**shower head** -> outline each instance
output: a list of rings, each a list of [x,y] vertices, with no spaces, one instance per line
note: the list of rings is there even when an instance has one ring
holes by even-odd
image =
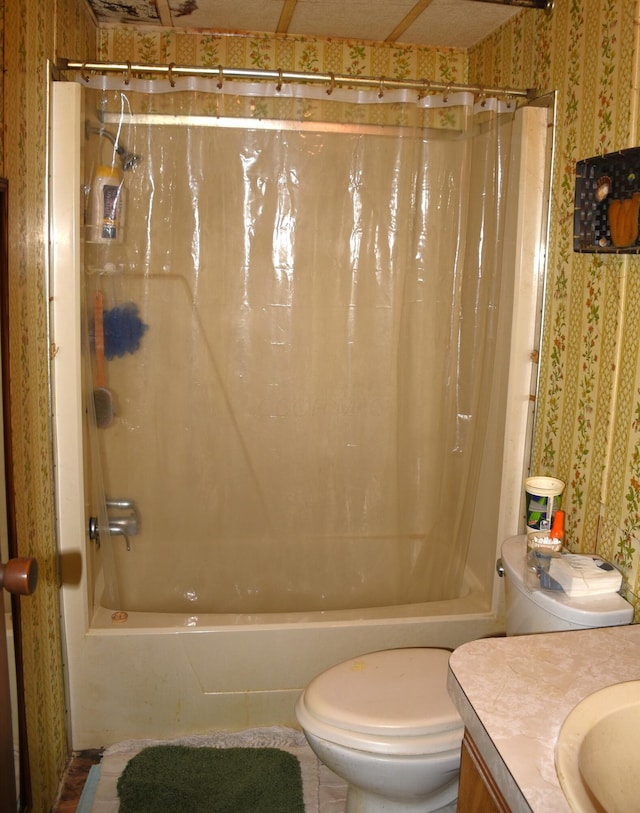
[[[113,144],[114,150],[119,157],[124,171],[129,171],[135,168],[142,160],[142,156],[128,151],[123,144],[120,143],[116,136],[109,131],[102,127],[95,127],[87,120],[85,123],[85,134],[88,139],[90,135],[95,134],[105,138]]]
[[[135,168],[142,160],[142,155],[131,153],[127,151],[122,147],[117,147],[116,150],[120,156],[124,171],[129,171]]]

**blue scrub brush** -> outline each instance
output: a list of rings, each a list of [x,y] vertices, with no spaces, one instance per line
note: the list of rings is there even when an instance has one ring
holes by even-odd
[[[139,349],[141,340],[148,327],[140,318],[137,304],[131,302],[124,305],[105,310],[103,316],[105,358],[111,360],[116,357],[121,357],[127,353],[134,353]]]

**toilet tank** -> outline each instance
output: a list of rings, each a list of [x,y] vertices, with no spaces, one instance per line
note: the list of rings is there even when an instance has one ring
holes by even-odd
[[[633,616],[633,607],[617,593],[612,593],[587,597],[569,597],[562,591],[529,590],[525,582],[526,535],[508,538],[501,547],[501,558],[505,581],[506,625],[506,635],[514,635],[624,625],[631,623]]]

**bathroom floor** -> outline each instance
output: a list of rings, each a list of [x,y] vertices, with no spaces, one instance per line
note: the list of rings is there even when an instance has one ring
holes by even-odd
[[[104,749],[93,749],[84,751],[74,752],[61,781],[58,797],[50,813],[76,813],[83,789],[92,766],[102,762],[103,771],[108,768],[111,757],[108,750],[105,756]],[[344,813],[346,797],[346,784],[317,760],[309,747],[309,754],[302,757],[301,766],[307,761],[307,756],[318,765],[317,777],[319,781],[316,789],[317,799],[311,805],[315,813]],[[117,798],[100,798],[100,790],[94,799],[94,808],[103,811],[118,811]],[[440,813],[455,813],[457,804],[453,803]],[[303,766],[303,777],[306,772]]]
[[[162,741],[194,746],[203,745],[222,747],[231,747],[238,745],[249,747],[272,746],[281,748],[295,754],[299,761],[305,790],[305,809],[311,813],[343,813],[346,800],[347,784],[319,762],[299,731],[276,728],[254,729],[238,732],[220,732],[210,735],[196,735],[175,740]],[[99,779],[93,779],[91,793],[80,808],[84,813],[90,807],[92,813],[117,813],[119,806],[117,791],[117,781],[129,760],[144,747],[160,743],[152,740],[132,740],[119,743],[106,749],[74,752],[61,781],[58,797],[50,813],[76,813],[90,771],[93,765],[100,763]]]
[[[98,749],[92,749],[73,753],[61,781],[58,797],[52,809],[52,813],[75,813],[86,781],[91,767],[100,762],[102,751]]]

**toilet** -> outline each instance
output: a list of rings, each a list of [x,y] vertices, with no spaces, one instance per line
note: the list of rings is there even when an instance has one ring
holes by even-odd
[[[296,702],[296,716],[310,746],[320,761],[349,784],[345,813],[430,813],[452,806],[457,796],[460,753],[464,725],[447,692],[449,649],[419,648],[390,649],[366,654],[335,665],[313,679]],[[505,576],[507,635],[631,624],[634,609],[617,593],[584,598],[570,598],[563,593],[528,589],[524,581],[526,548],[526,536],[518,536],[504,541],[498,571]]]

